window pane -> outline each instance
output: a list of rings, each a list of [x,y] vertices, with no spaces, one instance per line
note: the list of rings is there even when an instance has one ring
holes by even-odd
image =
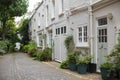
[[[99,35],[99,42],[101,42],[101,37]]]
[[[84,28],[84,42],[87,42],[87,26],[82,27]]]
[[[104,34],[104,29],[102,29],[102,37]]]
[[[99,35],[101,35],[101,28],[99,31]]]
[[[58,33],[58,29],[56,29],[56,36]]]
[[[108,24],[107,23],[107,18],[100,18],[102,19],[98,19],[98,25],[100,26]]]
[[[107,35],[107,29],[105,29],[105,35]]]
[[[82,42],[82,27],[79,27],[78,29],[79,33],[78,31],[79,37],[78,35],[79,42]]]
[[[60,34],[60,28],[58,28],[58,34]]]
[[[63,34],[63,27],[61,27],[61,34]]]
[[[66,26],[64,26],[64,33],[66,33]]]
[[[105,42],[107,42],[107,36],[105,36]]]

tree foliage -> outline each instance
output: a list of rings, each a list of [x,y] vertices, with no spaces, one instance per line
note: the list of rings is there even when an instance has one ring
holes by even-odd
[[[18,16],[22,16],[27,10],[28,5],[28,1],[26,0],[1,0],[0,3],[0,20],[2,23],[2,38],[5,39],[6,31],[5,33],[6,29],[7,26],[5,25],[7,24],[7,20],[11,19],[13,17]]]
[[[22,38],[21,43],[25,45],[28,44],[29,40],[29,35],[27,34],[29,34],[28,30],[29,28],[28,23],[29,19],[23,19],[20,25],[18,30],[20,35],[22,36]]]

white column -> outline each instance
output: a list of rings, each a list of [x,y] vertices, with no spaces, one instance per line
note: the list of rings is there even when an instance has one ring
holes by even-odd
[[[88,7],[89,11],[89,20],[90,32],[90,38],[89,36],[90,40],[90,51],[91,55],[96,56],[94,55],[93,46],[93,19],[92,6],[90,6]],[[93,62],[93,61],[92,60],[92,62]]]

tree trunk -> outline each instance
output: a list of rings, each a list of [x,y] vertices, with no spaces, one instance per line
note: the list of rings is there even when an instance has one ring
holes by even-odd
[[[2,26],[2,39],[5,40],[5,34],[6,24],[6,20],[3,20],[2,23],[3,23]]]

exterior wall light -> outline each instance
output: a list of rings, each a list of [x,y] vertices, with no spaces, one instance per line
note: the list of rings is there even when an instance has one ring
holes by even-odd
[[[108,19],[112,20],[113,18],[113,14],[112,13],[108,13],[108,17],[107,15]]]

